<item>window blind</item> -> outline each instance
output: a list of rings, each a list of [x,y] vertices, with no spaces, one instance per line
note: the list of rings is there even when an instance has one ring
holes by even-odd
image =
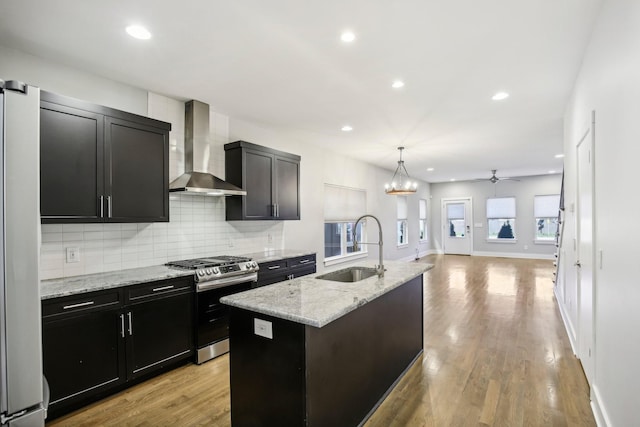
[[[487,199],[487,219],[498,218],[496,219],[505,218],[516,218],[516,202],[515,197],[504,197],[500,198],[493,198]]]
[[[447,204],[447,220],[464,219],[465,217],[465,205],[462,203],[451,203]]]
[[[427,215],[427,201],[423,199],[420,199],[419,202],[419,218],[422,219],[426,219]]]
[[[534,216],[537,218],[553,217],[557,217],[559,208],[560,200],[560,195],[545,195],[541,196],[534,196]]]
[[[407,219],[408,215],[407,196],[397,196],[397,219]]]
[[[366,213],[366,191],[362,189],[357,189],[329,184],[325,184],[324,205],[324,213],[325,221],[332,222],[354,221],[358,218]]]

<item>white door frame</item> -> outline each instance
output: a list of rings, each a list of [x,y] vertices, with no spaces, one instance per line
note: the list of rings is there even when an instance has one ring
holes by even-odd
[[[471,195],[466,197],[444,198],[441,199],[441,241],[443,253],[447,253],[446,247],[447,231],[447,222],[446,205],[447,203],[456,202],[468,203],[469,208],[468,213],[465,213],[465,218],[467,230],[466,239],[468,242],[468,255],[473,254],[473,205]]]
[[[577,346],[578,354],[588,381],[591,385],[595,377],[595,319],[596,315],[595,304],[596,291],[595,262],[595,152],[595,111],[592,111],[590,125],[576,145],[576,225],[576,275],[578,295],[578,317]],[[581,157],[584,153],[588,156],[586,165],[581,163]],[[586,177],[588,181],[581,186],[581,177]],[[588,230],[584,228],[583,220],[589,226]],[[587,154],[580,151],[587,149]],[[583,202],[582,197],[587,197]]]

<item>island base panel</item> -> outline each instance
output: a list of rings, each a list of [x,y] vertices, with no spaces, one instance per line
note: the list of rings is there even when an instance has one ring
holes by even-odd
[[[233,427],[278,425],[319,427],[331,425],[340,426],[357,426],[367,419],[397,381],[423,350],[422,275],[320,328],[313,327],[237,308],[231,309],[230,338],[231,414]],[[271,322],[273,339],[266,338],[255,333],[255,319]]]

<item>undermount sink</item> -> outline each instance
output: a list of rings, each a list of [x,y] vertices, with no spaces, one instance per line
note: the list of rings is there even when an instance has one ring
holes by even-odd
[[[359,267],[351,267],[324,274],[316,277],[316,279],[343,282],[357,282],[370,277],[377,274],[377,270],[375,268]]]

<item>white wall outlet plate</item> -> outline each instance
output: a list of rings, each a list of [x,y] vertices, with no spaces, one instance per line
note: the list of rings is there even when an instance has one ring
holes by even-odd
[[[76,263],[80,261],[80,249],[77,247],[67,247],[66,250],[66,262],[69,263]]]
[[[264,337],[269,339],[273,339],[272,321],[271,322],[256,318],[254,318],[254,332],[256,335]]]

